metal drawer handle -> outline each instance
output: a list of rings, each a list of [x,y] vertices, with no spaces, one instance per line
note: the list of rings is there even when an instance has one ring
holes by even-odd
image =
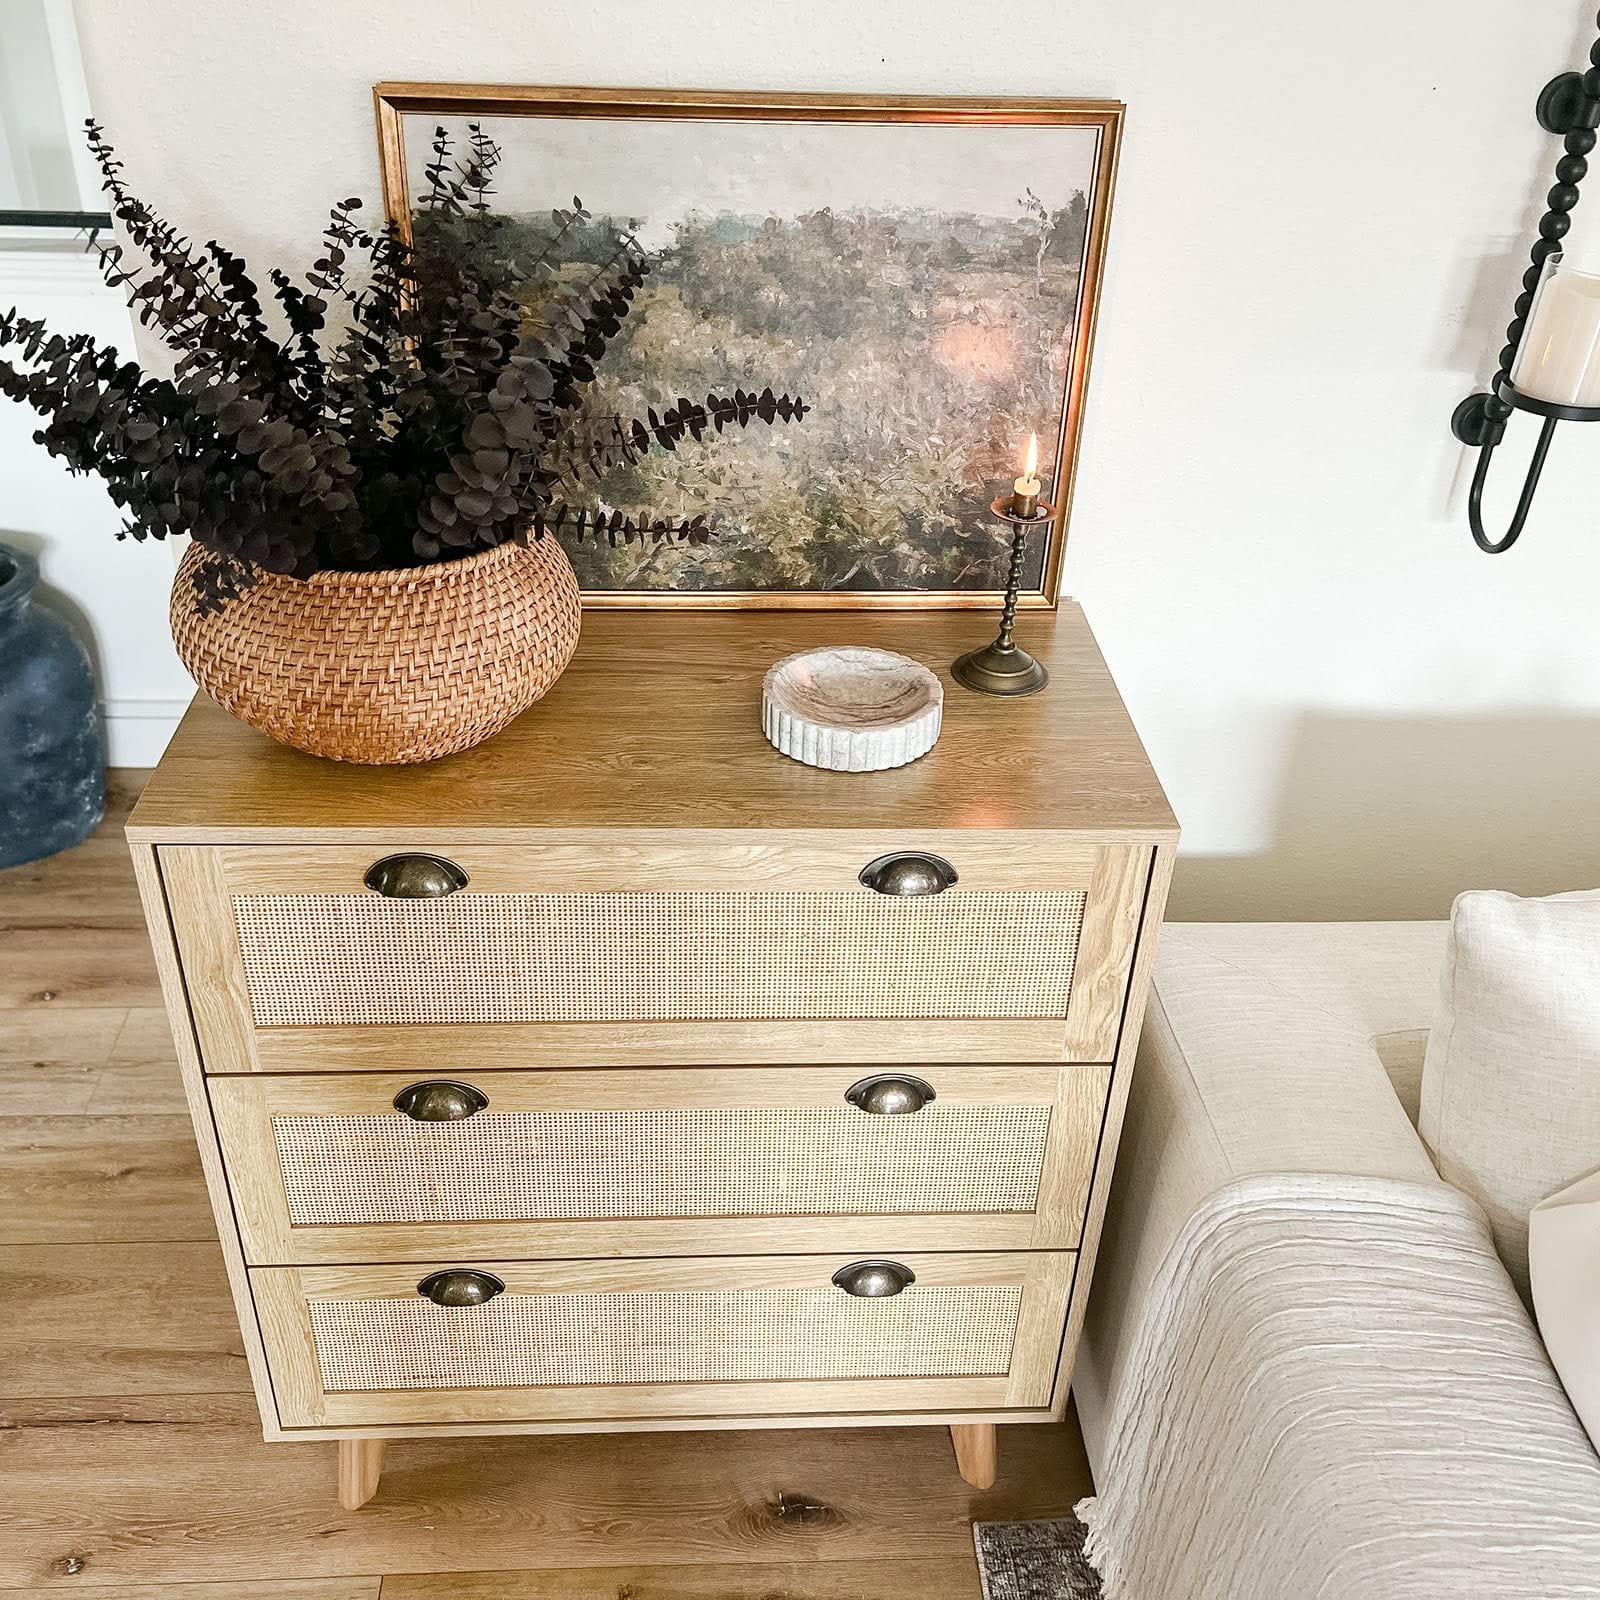
[[[416,1122],[437,1122],[462,1121],[485,1109],[489,1103],[487,1095],[471,1085],[447,1080],[435,1080],[410,1085],[395,1096],[393,1103],[395,1109]]]
[[[493,1274],[467,1269],[449,1269],[430,1274],[418,1283],[417,1292],[436,1305],[444,1307],[471,1307],[487,1303],[505,1290],[505,1283]]]
[[[848,1102],[872,1115],[893,1115],[915,1113],[937,1097],[934,1088],[922,1079],[907,1075],[883,1074],[864,1079],[849,1087],[845,1097]]]
[[[906,1287],[916,1281],[914,1273],[902,1264],[886,1260],[864,1260],[843,1267],[832,1276],[832,1283],[851,1296],[865,1298],[886,1298],[900,1294]]]
[[[423,899],[447,896],[465,887],[469,881],[467,873],[452,861],[438,856],[417,853],[391,855],[373,863],[364,876],[365,886],[388,899]]]
[[[899,896],[922,896],[942,893],[958,882],[958,872],[948,861],[936,855],[912,852],[890,854],[875,859],[862,869],[858,881],[879,894]]]

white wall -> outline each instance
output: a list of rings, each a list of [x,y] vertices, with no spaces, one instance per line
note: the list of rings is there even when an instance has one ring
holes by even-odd
[[[174,651],[167,623],[167,599],[173,576],[174,552],[160,545],[116,541],[122,518],[95,477],[73,475],[31,441],[40,419],[22,406],[0,398],[0,541],[25,549],[41,560],[41,599],[69,619],[89,647],[99,685],[111,765],[153,766],[195,689]],[[106,345],[132,353],[132,320],[122,296],[106,289],[93,262],[78,249],[60,243],[52,247],[0,247],[0,306],[13,306],[59,330],[90,333]]]
[[[124,152],[133,179],[203,239],[216,231],[264,265],[303,263],[330,199],[357,190],[378,200],[369,88],[379,78],[1122,97],[1131,111],[1066,581],[1088,609],[1188,832],[1175,909],[1182,915],[1430,915],[1470,882],[1541,891],[1600,881],[1600,831],[1592,826],[1600,769],[1600,659],[1593,616],[1600,575],[1593,478],[1600,442],[1565,428],[1531,529],[1514,554],[1489,560],[1471,549],[1462,513],[1464,456],[1446,430],[1451,407],[1493,364],[1555,151],[1531,120],[1534,93],[1557,68],[1583,64],[1594,15],[1575,0],[1348,0],[1340,7],[1241,0],[812,0],[808,3],[440,0],[167,0],[156,8],[78,0],[92,102]],[[1495,486],[1501,506],[1511,493],[1521,430]]]
[[[95,478],[72,476],[31,441],[39,418],[22,406],[0,398],[0,539],[38,556],[43,574],[40,599],[71,620],[94,660],[111,765],[153,765],[194,688],[177,659],[165,620],[174,560],[172,550],[115,544],[122,519]],[[97,200],[97,183],[79,131],[89,110],[70,0],[4,0],[4,27],[0,31],[0,209],[81,209]],[[133,321],[123,296],[106,287],[80,236],[23,228],[0,232],[0,306],[43,320],[55,331],[89,333],[106,346],[133,355]]]

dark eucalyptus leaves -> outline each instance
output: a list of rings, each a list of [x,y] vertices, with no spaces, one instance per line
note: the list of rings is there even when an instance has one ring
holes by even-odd
[[[290,575],[423,565],[546,534],[699,545],[713,536],[710,518],[626,514],[572,505],[607,470],[735,427],[802,420],[807,404],[771,389],[677,400],[640,418],[590,414],[584,397],[650,270],[634,237],[591,216],[577,199],[538,228],[490,209],[500,148],[476,125],[459,155],[445,129],[437,132],[412,244],[393,227],[364,227],[358,198],[337,202],[303,285],[274,268],[266,300],[242,260],[214,241],[198,248],[128,191],[117,155],[92,122],[88,139],[127,245],[97,247],[106,281],[125,291],[136,314],[176,355],[172,379],[151,377],[84,335],[61,336],[13,311],[0,314],[0,347],[21,359],[0,362],[0,393],[31,405],[45,420],[34,438],[76,472],[99,472],[135,540],[188,533],[210,553],[196,576],[198,606],[211,610],[237,595],[263,571]]]

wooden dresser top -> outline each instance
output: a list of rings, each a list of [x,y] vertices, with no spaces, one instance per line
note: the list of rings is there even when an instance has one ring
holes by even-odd
[[[1099,832],[1123,842],[1172,842],[1178,826],[1078,605],[1065,603],[1057,613],[1026,613],[1017,640],[1048,664],[1052,681],[1042,694],[1010,701],[979,696],[952,684],[948,664],[992,635],[996,619],[989,612],[588,612],[575,661],[547,697],[492,741],[461,755],[421,766],[374,768],[324,761],[291,750],[240,724],[203,696],[190,708],[129,821],[129,837],[146,842],[218,842],[302,838],[490,837],[532,829],[1002,829]],[[943,732],[932,753],[906,767],[876,774],[837,774],[804,767],[771,749],[760,727],[761,682],[767,668],[785,654],[828,643],[874,645],[899,651],[937,670],[946,692]]]

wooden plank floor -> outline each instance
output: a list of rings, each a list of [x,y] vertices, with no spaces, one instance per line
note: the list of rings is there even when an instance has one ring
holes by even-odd
[[[1076,1425],[1003,1429],[996,1488],[978,1493],[959,1480],[944,1429],[823,1430],[392,1442],[377,1500],[356,1514],[338,1509],[332,1446],[263,1444],[120,829],[140,775],[119,774],[107,823],[78,850],[0,876],[0,1600],[70,1594],[93,1600],[879,1600],[973,1600],[979,1593],[969,1522],[1063,1515],[1090,1484]]]

